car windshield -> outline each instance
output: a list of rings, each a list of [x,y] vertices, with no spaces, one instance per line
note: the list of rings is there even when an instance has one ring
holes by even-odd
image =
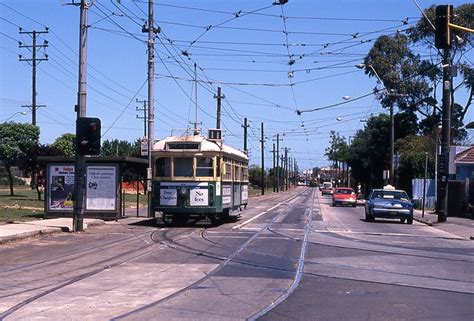
[[[372,198],[375,199],[392,199],[406,201],[408,200],[408,197],[406,193],[402,191],[374,191],[372,195]]]
[[[353,191],[348,189],[337,189],[336,192],[338,194],[352,194]]]

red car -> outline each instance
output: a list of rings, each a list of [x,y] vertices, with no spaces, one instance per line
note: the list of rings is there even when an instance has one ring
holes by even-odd
[[[357,197],[353,189],[348,187],[337,187],[339,188],[335,188],[332,198],[332,206],[337,206],[338,204],[343,205],[350,205],[354,207],[356,207],[357,203]]]

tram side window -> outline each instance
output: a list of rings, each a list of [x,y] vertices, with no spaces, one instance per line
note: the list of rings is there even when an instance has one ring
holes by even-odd
[[[242,181],[248,181],[248,169],[247,167],[243,167],[242,170]]]
[[[157,158],[156,161],[156,176],[159,177],[170,177],[171,175],[171,168],[170,166],[171,162],[169,157],[163,157],[161,158]]]
[[[174,171],[173,175],[176,177],[192,177],[193,175],[193,158],[191,157],[178,157],[173,159],[174,161]]]
[[[213,175],[213,159],[208,157],[197,157],[196,160],[196,176],[199,177],[212,177]]]
[[[227,180],[232,180],[232,167],[231,163],[225,163],[225,172],[224,179]]]
[[[234,180],[236,181],[240,180],[241,176],[240,178],[240,167],[238,165],[234,165],[234,169],[235,171],[234,176]]]

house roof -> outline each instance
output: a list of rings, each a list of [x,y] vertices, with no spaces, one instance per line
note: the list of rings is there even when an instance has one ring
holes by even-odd
[[[474,146],[471,146],[465,150],[455,155],[455,163],[466,164],[474,164]]]

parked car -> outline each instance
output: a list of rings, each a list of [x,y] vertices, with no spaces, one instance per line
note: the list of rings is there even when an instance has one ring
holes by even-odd
[[[373,221],[377,218],[399,219],[403,224],[405,221],[409,224],[413,224],[413,206],[406,192],[402,190],[388,189],[374,189],[370,194],[365,204],[365,217],[366,221]]]
[[[343,205],[350,205],[354,207],[358,206],[357,205],[357,198],[355,193],[353,189],[349,187],[339,187],[334,189],[334,192],[332,198],[332,206]]]
[[[324,182],[323,185],[323,187],[321,191],[322,193],[322,195],[332,195],[333,193],[333,186],[331,182]]]

